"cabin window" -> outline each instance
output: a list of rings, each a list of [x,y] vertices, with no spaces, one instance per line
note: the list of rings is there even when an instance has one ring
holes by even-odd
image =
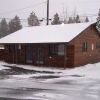
[[[18,50],[21,50],[21,44],[18,45]]]
[[[60,56],[64,55],[64,44],[50,44],[49,47],[49,54],[52,55],[60,55],[58,56],[62,55]]]
[[[88,47],[88,43],[87,42],[83,42],[82,46],[82,50],[83,52],[87,52]]]
[[[100,48],[100,45],[97,41],[96,44],[95,48],[98,49]]]
[[[100,53],[100,44],[97,42],[96,42],[95,47]]]
[[[64,44],[59,44],[58,47],[58,55],[64,55]]]
[[[50,44],[49,47],[49,54],[52,55],[58,55],[58,45],[56,44]]]
[[[3,49],[1,50],[5,49],[5,46],[4,45],[0,45],[0,49]]]

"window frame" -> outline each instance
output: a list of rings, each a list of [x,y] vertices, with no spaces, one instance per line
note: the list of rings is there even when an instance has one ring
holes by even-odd
[[[0,44],[2,45],[0,45],[0,50],[4,50],[5,49],[5,45]]]
[[[65,45],[63,44],[58,44],[58,55],[60,56],[64,56],[65,52]]]
[[[58,44],[49,44],[49,55],[52,56],[64,56],[65,52],[65,45],[62,43]],[[63,48],[59,47],[63,45]],[[62,49],[64,50],[61,50]]]
[[[58,45],[56,44],[49,44],[49,55],[51,56],[58,55]]]
[[[86,41],[85,40],[82,44],[82,52],[87,52],[88,50],[88,42]]]

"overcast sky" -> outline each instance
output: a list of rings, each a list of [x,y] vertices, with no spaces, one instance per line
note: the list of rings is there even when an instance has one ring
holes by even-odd
[[[46,17],[46,1],[48,0],[0,0],[0,17],[6,17],[11,18],[15,16],[16,15],[17,15],[21,18],[27,18],[32,11],[36,13],[36,14],[39,18]],[[51,17],[57,12],[61,15],[59,16],[63,16],[63,13],[67,11],[68,15],[71,15],[74,11],[76,8],[76,12],[82,15],[97,14],[98,10],[100,7],[100,0],[50,0],[50,17]]]

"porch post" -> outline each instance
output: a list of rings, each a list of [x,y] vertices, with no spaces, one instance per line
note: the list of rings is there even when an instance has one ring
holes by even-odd
[[[66,49],[67,51],[66,44],[64,44],[64,68],[66,68],[66,64],[68,64],[66,62],[67,58],[67,54]]]
[[[12,56],[13,56],[12,60],[13,60],[13,64],[15,63],[15,59],[14,50],[13,51],[14,47],[13,49],[13,44],[8,45],[11,47],[9,48],[13,50],[11,50],[12,52]],[[11,61],[11,62],[12,62],[12,61]]]
[[[17,44],[15,44],[15,62],[17,65]]]

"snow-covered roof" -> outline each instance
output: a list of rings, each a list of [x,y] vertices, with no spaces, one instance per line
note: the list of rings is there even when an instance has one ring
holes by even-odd
[[[78,23],[76,24],[67,24],[57,25],[41,26],[30,27],[26,27],[22,29],[7,36],[1,39],[0,38],[0,43],[47,43],[62,42],[68,42],[70,41],[78,35],[89,26],[92,24],[90,23]]]

